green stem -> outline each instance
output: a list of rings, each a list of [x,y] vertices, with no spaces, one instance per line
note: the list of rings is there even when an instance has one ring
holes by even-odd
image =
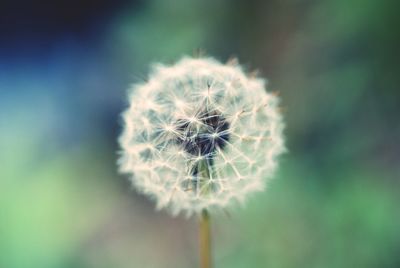
[[[203,209],[200,220],[199,233],[200,249],[200,267],[203,268],[211,268],[211,242],[210,221],[210,216],[207,210]]]

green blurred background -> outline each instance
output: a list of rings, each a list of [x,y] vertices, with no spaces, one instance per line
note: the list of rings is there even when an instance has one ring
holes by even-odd
[[[123,1],[0,1],[0,268],[10,268],[197,267],[197,219],[171,218],[166,212],[155,212],[153,203],[133,190],[127,179],[116,172],[117,138],[121,130],[120,112],[127,107],[126,90],[130,84],[145,79],[151,62],[172,63],[183,55],[191,55],[200,49],[222,61],[234,55],[249,70],[258,69],[269,81],[269,90],[280,92],[287,127],[285,132],[289,153],[281,158],[279,172],[267,191],[250,197],[245,208],[230,210],[228,215],[212,215],[215,267],[321,268],[356,267],[400,267],[400,129],[399,6],[396,1],[356,0],[185,1],[181,0]]]

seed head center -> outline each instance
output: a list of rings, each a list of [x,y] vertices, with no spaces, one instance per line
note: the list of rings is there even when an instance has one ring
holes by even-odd
[[[196,156],[211,156],[217,148],[223,149],[229,139],[229,131],[227,131],[230,127],[229,123],[221,113],[217,111],[206,111],[208,110],[197,113],[196,120],[192,118],[184,119],[179,119],[177,122],[177,132],[179,132],[177,140],[178,144],[182,145],[185,151]]]

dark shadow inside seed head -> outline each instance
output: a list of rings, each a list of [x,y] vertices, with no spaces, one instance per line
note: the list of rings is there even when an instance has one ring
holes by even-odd
[[[183,147],[185,151],[193,155],[197,156],[201,155],[202,156],[212,157],[217,148],[223,149],[229,140],[229,131],[230,124],[220,112],[216,111],[209,111],[205,110],[197,113],[196,120],[182,119],[177,120],[176,125],[176,129],[178,133],[177,138],[177,143]]]

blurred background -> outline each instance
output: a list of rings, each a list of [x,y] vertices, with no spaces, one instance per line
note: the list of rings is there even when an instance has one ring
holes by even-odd
[[[281,158],[279,172],[267,191],[251,197],[246,207],[228,211],[230,215],[213,215],[215,267],[339,268],[348,267],[400,267],[400,121],[399,14],[397,1],[375,0],[344,0],[194,1],[172,0],[124,1],[87,0],[75,1],[0,1],[0,267],[9,268],[197,267],[197,219],[173,218],[164,212],[155,212],[153,203],[133,190],[126,177],[117,173],[117,138],[121,130],[120,113],[127,107],[126,90],[130,84],[145,79],[151,62],[173,63],[183,55],[193,55],[198,48],[224,62],[233,55],[249,70],[258,69],[269,81],[269,90],[280,92],[287,126],[285,133],[289,152]]]

